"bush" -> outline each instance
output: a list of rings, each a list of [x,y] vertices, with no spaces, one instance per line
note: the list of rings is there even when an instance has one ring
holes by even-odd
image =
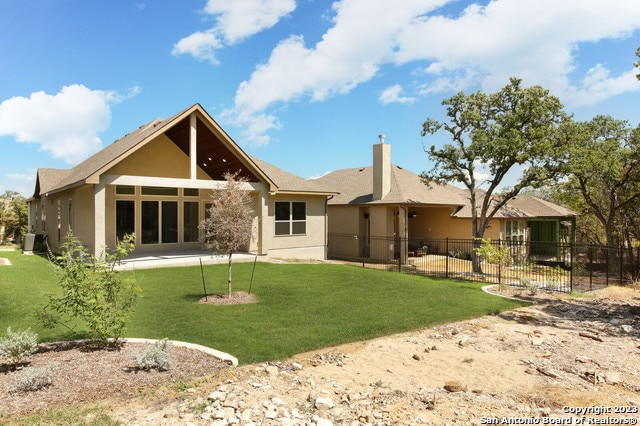
[[[168,369],[171,363],[170,356],[171,342],[166,338],[157,342],[153,345],[145,344],[143,351],[139,353],[132,352],[132,356],[139,369],[147,371],[153,369],[160,371]]]
[[[50,364],[43,367],[30,367],[20,371],[17,375],[13,390],[15,391],[22,392],[33,391],[37,391],[52,384],[52,372],[57,368],[57,364]]]
[[[35,314],[43,326],[52,327],[56,324],[67,325],[69,317],[83,322],[89,328],[92,338],[105,346],[109,344],[116,346],[124,332],[126,323],[132,313],[139,289],[134,280],[125,281],[122,275],[115,271],[115,266],[119,264],[122,258],[132,251],[134,247],[135,235],[125,235],[123,241],[119,241],[113,253],[105,252],[101,257],[94,257],[80,241],[70,233],[62,246],[63,250],[62,262],[53,266],[58,274],[62,295],[49,295],[49,304]]]
[[[38,348],[37,339],[37,334],[32,332],[28,328],[26,331],[14,332],[8,326],[5,337],[0,338],[0,357],[8,358],[14,365],[19,364],[25,358],[36,352]]]

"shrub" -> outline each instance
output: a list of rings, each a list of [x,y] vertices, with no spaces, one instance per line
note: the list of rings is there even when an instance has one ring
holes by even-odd
[[[125,235],[123,241],[119,241],[113,253],[105,252],[101,257],[93,257],[79,239],[69,233],[63,246],[62,263],[53,265],[59,277],[59,283],[62,291],[61,295],[49,295],[49,304],[35,314],[44,327],[52,327],[56,324],[66,325],[69,318],[78,319],[87,326],[93,339],[104,345],[117,345],[124,331],[126,323],[132,313],[139,289],[134,280],[125,281],[122,276],[115,270],[115,266],[120,263],[121,259],[133,250],[135,238],[132,234]]]
[[[560,285],[559,284],[555,279],[549,279],[546,284],[546,290],[551,291],[549,292],[554,292],[558,290]]]
[[[25,358],[34,353],[38,349],[37,338],[37,334],[32,332],[28,329],[24,331],[14,332],[8,326],[5,337],[0,338],[0,357],[8,358],[14,365],[19,364]]]
[[[33,391],[37,391],[52,384],[52,372],[57,368],[57,364],[50,364],[43,367],[31,367],[21,370],[17,375],[13,390],[15,391],[22,392]]]
[[[171,363],[170,357],[171,342],[166,338],[157,342],[153,345],[145,344],[142,352],[138,353],[132,352],[132,356],[139,369],[147,371],[153,369],[160,371],[168,369]]]

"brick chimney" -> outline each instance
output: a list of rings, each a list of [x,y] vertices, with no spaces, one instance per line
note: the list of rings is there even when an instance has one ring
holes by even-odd
[[[385,142],[385,135],[382,134],[378,136],[379,138],[379,143],[373,145],[373,200],[381,200],[390,192],[391,180],[391,160],[390,156],[391,152],[391,146]]]

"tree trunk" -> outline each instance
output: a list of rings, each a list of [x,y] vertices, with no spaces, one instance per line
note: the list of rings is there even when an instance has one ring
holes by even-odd
[[[232,287],[232,252],[229,252],[228,267],[228,298],[231,299]]]
[[[474,238],[472,244],[473,249],[471,254],[472,258],[472,268],[474,273],[482,274],[481,256],[479,256],[476,250],[477,249],[481,246],[481,239],[477,238]]]

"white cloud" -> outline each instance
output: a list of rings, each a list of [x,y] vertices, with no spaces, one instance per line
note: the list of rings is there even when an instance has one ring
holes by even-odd
[[[205,8],[206,13],[217,16],[217,22],[215,28],[216,32],[222,35],[228,44],[233,44],[241,40],[258,33],[275,25],[282,18],[288,15],[295,10],[296,6],[295,0],[245,0],[239,1],[217,0],[209,0]]]
[[[197,32],[182,39],[174,45],[172,52],[173,55],[189,54],[198,59],[208,61],[217,66],[218,61],[215,55],[216,49],[222,48],[222,43],[213,32]]]
[[[623,73],[616,77],[610,77],[611,71],[599,64],[589,70],[581,82],[581,87],[570,86],[567,90],[566,95],[562,98],[574,105],[594,105],[608,98],[628,92],[639,91],[640,86],[636,77],[636,70],[631,70]]]
[[[38,92],[32,93],[29,98],[21,97],[13,97],[0,103],[0,136],[13,136],[19,142],[39,144],[41,150],[48,152],[55,158],[61,159],[68,163],[73,164],[85,158],[101,148],[102,142],[97,135],[109,127],[111,119],[110,105],[117,103],[127,97],[134,96],[141,90],[137,87],[124,95],[111,91],[91,90],[82,85],[64,86],[60,92],[54,95]]]
[[[408,97],[400,96],[402,92],[402,88],[398,83],[384,90],[379,97],[379,101],[383,104],[398,103],[406,103],[410,104],[416,101],[416,98],[412,97]]]
[[[296,6],[295,0],[245,0],[239,1],[217,0],[208,0],[203,12],[208,15],[214,16],[216,22],[213,27],[203,32],[197,32],[182,39],[175,44],[172,53],[173,55],[189,54],[200,60],[206,60],[217,66],[216,51],[228,45],[232,45],[271,27],[295,10]]]
[[[235,118],[234,124],[247,127],[259,116],[263,129],[278,128],[277,118],[267,110],[280,104],[304,100],[322,101],[334,96],[347,94],[355,87],[382,74],[383,67],[410,64],[423,68],[423,83],[417,82],[415,96],[410,93],[401,97],[394,84],[380,96],[380,102],[409,101],[415,97],[469,89],[479,86],[485,91],[495,91],[507,84],[511,76],[522,78],[525,85],[540,84],[567,103],[575,105],[592,104],[617,94],[637,89],[637,82],[632,79],[631,71],[613,75],[597,64],[585,64],[593,68],[581,83],[571,83],[569,77],[576,69],[580,44],[628,37],[640,27],[640,3],[626,0],[540,0],[529,2],[518,0],[492,0],[484,6],[473,4],[457,15],[444,16],[442,7],[452,0],[340,0],[333,3],[333,25],[314,46],[307,46],[303,35],[291,35],[276,46],[265,63],[258,65],[250,77],[238,86],[234,106],[224,114]],[[266,142],[269,138],[246,129],[247,139]]]
[[[444,4],[447,0],[398,0],[392,4],[385,0],[352,0],[335,2],[333,6],[335,13],[333,21],[335,25],[324,34],[321,41],[311,48],[306,47],[302,36],[291,36],[274,48],[267,63],[258,66],[248,81],[241,82],[236,93],[235,105],[226,115],[243,117],[235,123],[251,123],[254,115],[259,115],[267,108],[278,102],[290,102],[306,96],[313,101],[321,101],[336,95],[346,94],[358,85],[373,78],[378,72],[381,65],[390,61],[393,56],[394,40],[399,30],[414,17]]]
[[[541,84],[563,99],[565,95],[581,89],[570,86],[568,74],[574,70],[579,43],[628,37],[635,30],[640,28],[640,3],[623,0],[604,2],[597,0],[540,0],[533,2],[523,2],[519,0],[495,0],[482,7],[475,4],[469,7],[458,17],[430,16],[416,17],[399,33],[395,61],[399,64],[417,61],[429,61],[427,72],[439,77],[425,89],[429,94],[455,86],[457,78],[449,79],[451,73],[473,74],[476,78],[468,83],[480,83],[483,90],[494,91],[505,85],[511,75],[523,78],[527,84]],[[597,102],[600,95],[595,94],[592,102]],[[586,96],[587,85],[582,92]]]

